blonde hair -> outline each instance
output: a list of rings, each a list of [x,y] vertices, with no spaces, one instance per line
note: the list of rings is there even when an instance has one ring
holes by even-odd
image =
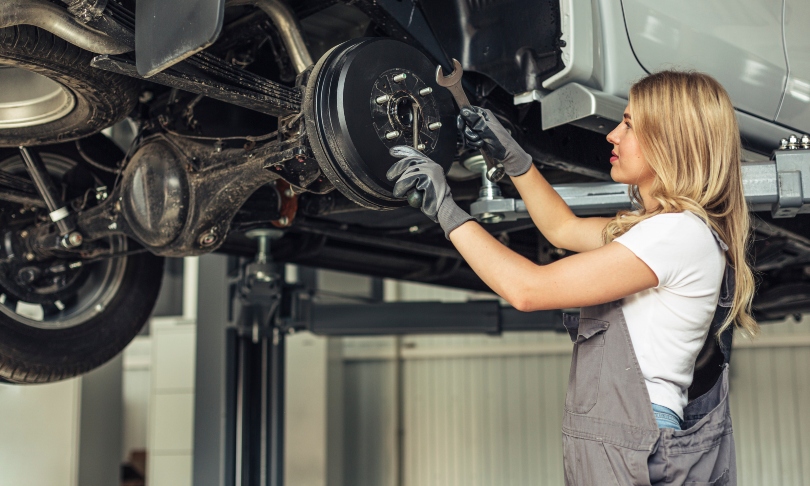
[[[637,212],[622,211],[606,226],[603,236],[606,243],[623,234],[641,221],[658,214],[690,211],[704,220],[729,247],[726,256],[728,264],[734,269],[735,283],[734,300],[728,316],[717,335],[733,323],[750,336],[757,335],[759,327],[751,315],[751,305],[755,288],[753,273],[745,258],[750,240],[750,221],[742,185],[740,135],[732,103],[725,89],[710,75],[694,72],[663,71],[646,76],[631,87],[629,99],[632,104],[633,127],[643,156],[655,174],[649,195],[659,204],[657,208],[647,211],[642,207]],[[642,200],[637,186],[630,186],[630,196],[636,201]]]

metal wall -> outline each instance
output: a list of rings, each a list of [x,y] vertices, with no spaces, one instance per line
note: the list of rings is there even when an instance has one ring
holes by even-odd
[[[484,486],[563,485],[560,431],[569,366],[571,345],[566,335],[551,333],[514,333],[499,337],[481,336],[408,336],[398,342],[393,338],[344,338],[344,484],[359,486]],[[740,486],[768,484],[793,485],[806,484],[805,475],[810,472],[810,326],[810,320],[767,325],[761,337],[753,343],[738,339],[734,349],[731,388],[731,404],[736,436]],[[441,299],[443,293],[434,289],[404,290],[387,284],[386,296]]]

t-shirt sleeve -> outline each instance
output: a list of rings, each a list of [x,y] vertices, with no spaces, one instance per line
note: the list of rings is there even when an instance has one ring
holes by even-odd
[[[647,265],[658,277],[658,287],[677,287],[683,285],[689,276],[700,274],[700,269],[692,268],[701,261],[707,251],[712,251],[712,247],[716,245],[714,238],[706,225],[694,215],[683,213],[668,213],[651,217],[637,224],[627,232],[614,240],[626,247]]]

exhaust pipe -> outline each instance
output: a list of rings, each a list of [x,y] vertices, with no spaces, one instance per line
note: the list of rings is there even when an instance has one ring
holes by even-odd
[[[230,0],[226,3],[226,7],[249,5],[257,6],[267,14],[277,28],[288,52],[296,72],[300,74],[313,63],[312,59],[301,33],[301,28],[294,13],[283,0]]]
[[[32,25],[47,31],[81,48],[94,53],[115,55],[132,51],[133,49],[125,44],[116,40],[105,34],[90,28],[76,20],[67,10],[60,8],[46,0],[1,0],[0,5],[0,28],[10,27],[18,25]]]

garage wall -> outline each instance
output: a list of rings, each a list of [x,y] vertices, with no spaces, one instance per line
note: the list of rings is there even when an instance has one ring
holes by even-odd
[[[476,336],[418,336],[401,338],[344,338],[344,483],[360,486],[530,485],[563,484],[560,433],[571,346],[566,334],[538,333],[510,333],[500,337]],[[733,357],[731,404],[736,436],[740,486],[767,484],[800,485],[810,468],[810,434],[810,418],[806,413],[810,398],[810,319],[797,324],[793,321],[765,326],[762,336],[753,343],[737,339]],[[387,299],[459,300],[459,291],[448,291],[411,284],[387,282]]]

